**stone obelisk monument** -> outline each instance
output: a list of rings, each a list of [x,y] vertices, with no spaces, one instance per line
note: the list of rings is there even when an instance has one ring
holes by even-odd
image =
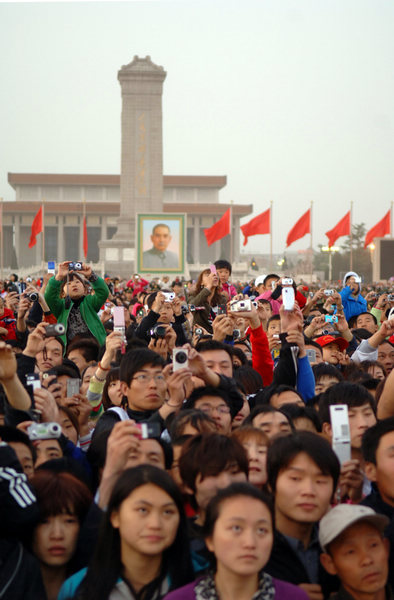
[[[135,269],[136,250],[135,245],[135,213],[162,212],[163,198],[162,121],[162,98],[163,84],[166,74],[163,67],[155,65],[149,57],[141,58],[135,56],[131,63],[122,67],[118,73],[122,97],[121,137],[120,215],[117,224],[117,231],[111,240],[100,241],[100,260],[105,262],[106,271],[123,276],[131,276]]]

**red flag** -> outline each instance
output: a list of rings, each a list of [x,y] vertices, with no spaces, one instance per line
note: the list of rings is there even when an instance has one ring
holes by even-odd
[[[338,238],[346,235],[350,235],[350,210],[344,217],[337,223],[335,227],[325,233],[325,234],[329,239],[328,243],[328,247],[332,247],[335,243]]]
[[[203,230],[205,234],[208,246],[218,241],[230,233],[230,218],[231,208],[229,208],[217,222],[209,228]]]
[[[310,225],[311,217],[311,209],[308,209],[300,218],[293,227],[290,231],[287,236],[286,243],[286,247],[288,247],[297,240],[302,238],[307,234],[311,232],[311,223]]]
[[[36,236],[39,234],[43,232],[43,210],[42,204],[35,216],[31,227],[31,233],[30,240],[28,246],[30,248],[32,248],[36,243]]]
[[[372,243],[374,238],[379,237],[383,237],[386,235],[390,234],[391,230],[391,210],[389,210],[383,218],[373,227],[366,233],[364,248],[365,248]]]
[[[86,260],[87,259],[88,247],[88,238],[87,229],[86,216],[84,216],[83,221],[83,251],[85,259]]]
[[[267,209],[266,211],[260,214],[249,221],[240,227],[242,232],[244,236],[244,241],[243,243],[244,247],[247,243],[249,235],[250,236],[261,234],[270,234],[270,209]]]

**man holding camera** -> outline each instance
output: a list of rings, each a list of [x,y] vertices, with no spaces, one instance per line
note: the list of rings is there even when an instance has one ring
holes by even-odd
[[[343,282],[343,288],[339,295],[341,295],[344,313],[347,321],[351,318],[367,311],[367,302],[360,293],[361,283],[361,279],[357,273],[351,271],[346,273]]]

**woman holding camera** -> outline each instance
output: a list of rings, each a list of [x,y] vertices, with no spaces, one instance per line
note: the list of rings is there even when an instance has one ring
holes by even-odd
[[[105,343],[106,333],[105,329],[97,314],[109,295],[109,290],[104,280],[96,275],[89,266],[83,263],[73,263],[69,260],[59,264],[57,274],[49,280],[45,293],[45,298],[51,311],[58,321],[66,327],[66,333],[60,336],[65,346],[77,336],[82,337],[95,337],[100,345]],[[94,289],[94,294],[87,293],[90,285]]]
[[[217,273],[213,272],[209,269],[206,269],[199,274],[195,289],[195,294],[189,298],[190,305],[194,305],[196,309],[193,315],[193,324],[203,328],[210,333],[213,333],[212,322],[215,317],[215,308],[219,305],[226,305],[229,298],[220,292],[220,282]]]

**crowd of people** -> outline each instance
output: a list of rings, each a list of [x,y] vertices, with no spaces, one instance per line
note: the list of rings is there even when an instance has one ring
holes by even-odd
[[[324,600],[392,600],[394,576],[394,284],[368,284],[355,272],[347,272],[342,282],[308,285],[270,272],[251,281],[231,281],[231,263],[221,259],[200,273],[197,281],[171,280],[168,276],[149,280],[135,273],[129,280],[98,276],[87,263],[66,261],[36,280],[12,275],[0,283],[0,599],[21,600]]]

